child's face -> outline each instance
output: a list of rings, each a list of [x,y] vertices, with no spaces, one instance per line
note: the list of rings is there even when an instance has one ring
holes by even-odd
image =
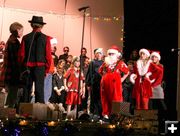
[[[72,62],[73,58],[74,57],[68,56],[67,60],[68,62]]]
[[[97,60],[102,60],[103,56],[103,54],[98,52],[99,53],[95,53],[95,58],[99,59]]]
[[[19,39],[20,38],[21,38],[23,34],[24,28],[23,30],[23,26],[21,29],[17,29]]]
[[[148,58],[147,54],[146,54],[143,52],[140,53],[140,57],[143,61],[144,60]]]
[[[80,67],[80,61],[75,61],[74,66],[76,67]]]
[[[128,64],[128,67],[130,71],[133,70],[133,64]]]
[[[84,65],[88,66],[89,64],[89,59],[87,57],[84,62]]]
[[[158,57],[154,56],[151,57],[151,58],[154,63],[158,63],[159,61]]]
[[[64,69],[65,63],[63,60],[57,67],[57,71],[58,73],[62,73]]]

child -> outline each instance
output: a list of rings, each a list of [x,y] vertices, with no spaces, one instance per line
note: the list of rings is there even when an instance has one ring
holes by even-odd
[[[80,59],[77,57],[76,56],[73,60],[72,66],[68,69],[64,76],[64,83],[65,89],[67,92],[66,102],[67,106],[67,118],[70,114],[72,104],[73,106],[74,104],[74,110],[76,113],[77,108],[77,104],[81,104],[81,100],[80,96],[85,96],[85,88],[83,83],[84,77],[83,73],[82,72],[80,77],[79,78],[80,68]]]
[[[149,99],[152,95],[152,89],[151,82],[149,78],[150,75],[154,72],[155,72],[156,68],[155,63],[154,65],[150,59],[149,60],[150,55],[149,51],[146,49],[140,49],[139,53],[140,57],[135,64],[134,71],[131,75],[130,77],[130,81],[134,84],[133,88],[132,97],[136,99],[136,109],[148,109]]]
[[[152,61],[158,68],[157,72],[151,75],[150,77],[152,85],[152,96],[150,100],[150,108],[155,109],[153,110],[158,110],[159,127],[159,132],[164,132],[164,125],[165,125],[164,123],[167,118],[166,116],[167,112],[167,108],[164,100],[164,91],[162,87],[162,83],[164,72],[164,68],[162,64],[160,63],[161,55],[160,57],[160,52],[158,51],[153,51],[150,56],[150,57]]]
[[[65,103],[65,101],[66,93],[64,89],[64,70],[65,60],[61,59],[61,61],[60,59],[56,67],[57,71],[54,75],[53,73],[52,81],[52,85],[53,89],[51,96],[49,100],[50,103],[48,104],[51,109],[54,110],[56,107],[56,105],[52,105],[52,103],[57,104],[59,108],[59,111],[65,112],[65,107],[64,109]]]

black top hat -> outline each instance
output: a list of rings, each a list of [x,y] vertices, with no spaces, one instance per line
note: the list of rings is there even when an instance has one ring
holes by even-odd
[[[43,17],[39,16],[34,16],[33,15],[32,20],[27,21],[30,23],[32,23],[43,24],[41,25],[47,24],[43,22]]]

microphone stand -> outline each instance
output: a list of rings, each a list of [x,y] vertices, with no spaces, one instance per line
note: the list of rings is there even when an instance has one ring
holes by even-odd
[[[179,81],[180,73],[180,69],[179,71],[180,67],[180,50],[178,50],[178,61],[177,74],[177,92],[176,103],[177,117],[178,122],[180,119],[180,112],[179,114],[180,110],[180,98],[179,100],[180,96],[180,89],[179,91],[180,87],[179,89],[180,79]]]
[[[78,88],[78,94],[77,103],[79,103],[80,96],[81,82],[81,75],[82,71],[81,73],[83,65],[81,64],[83,64],[82,61],[83,60],[82,57],[82,52],[81,50],[80,52],[80,68],[79,73]],[[82,51],[84,41],[84,35],[85,23],[86,13],[85,15],[86,11],[86,8],[82,10],[83,12],[83,23],[82,36],[81,49]],[[79,105],[80,104],[77,104],[76,119],[78,119]]]

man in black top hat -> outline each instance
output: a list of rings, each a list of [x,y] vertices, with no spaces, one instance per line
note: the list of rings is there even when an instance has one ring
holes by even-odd
[[[32,20],[27,21],[30,23],[33,30],[22,38],[21,47],[20,47],[18,55],[19,55],[19,62],[24,69],[27,68],[30,70],[30,73],[28,77],[27,81],[24,85],[24,102],[30,102],[30,96],[33,83],[34,81],[35,85],[35,102],[44,103],[44,80],[46,73],[48,73],[50,66],[52,60],[51,51],[50,39],[51,37],[44,34],[41,31],[43,27],[46,23],[43,22],[43,17],[39,16],[34,16],[33,15]]]

